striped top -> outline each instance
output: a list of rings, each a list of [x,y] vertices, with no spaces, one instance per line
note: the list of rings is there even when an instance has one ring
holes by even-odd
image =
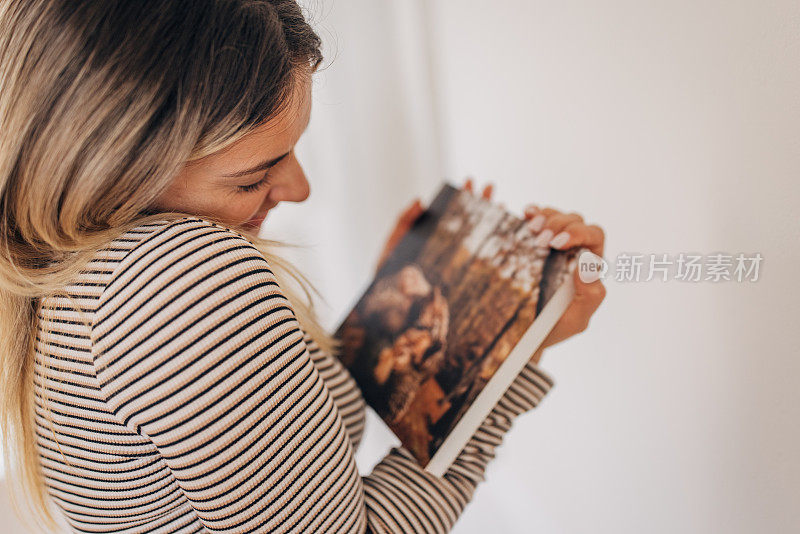
[[[195,216],[137,226],[102,249],[63,294],[41,300],[36,346],[35,385],[38,446],[49,492],[75,532],[176,533],[219,532],[448,532],[464,509],[514,417],[534,407],[553,384],[549,377],[530,362],[442,478],[424,472],[404,448],[392,448],[368,476],[360,477],[353,457],[364,427],[364,402],[354,381],[334,356],[325,352],[301,329],[264,256],[240,233]]]

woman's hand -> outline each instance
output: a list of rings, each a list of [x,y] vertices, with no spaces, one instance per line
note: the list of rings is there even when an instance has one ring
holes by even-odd
[[[604,246],[604,232],[598,225],[587,225],[578,213],[563,213],[550,207],[542,208],[530,204],[525,210],[525,219],[530,220],[534,231],[538,232],[537,243],[543,245],[548,244],[552,247],[561,250],[579,246],[585,247],[602,258]],[[584,331],[588,326],[591,317],[605,297],[606,291],[601,279],[586,283],[581,280],[578,269],[574,269],[573,275],[575,294],[570,305],[534,355],[533,360],[538,363],[543,349]]]
[[[537,244],[547,245],[560,250],[578,246],[585,247],[602,258],[604,247],[604,232],[598,225],[586,225],[582,216],[576,213],[563,213],[550,207],[540,208],[535,205],[527,205],[524,214],[526,220],[530,220],[532,228],[537,234]],[[590,319],[604,298],[606,290],[600,279],[586,284],[580,278],[578,269],[574,270],[573,276],[575,287],[575,294],[571,303],[532,358],[535,363],[539,362],[544,348],[553,345],[585,330],[588,326]],[[490,198],[492,193],[492,185],[488,184],[481,193],[484,198]],[[472,191],[472,181],[468,179],[464,189]]]

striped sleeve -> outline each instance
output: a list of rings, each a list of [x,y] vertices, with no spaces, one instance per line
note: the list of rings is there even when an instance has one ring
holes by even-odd
[[[465,507],[512,418],[534,406],[552,383],[531,364],[518,378],[444,477],[433,477],[422,470],[404,449],[393,449],[368,477],[360,477],[355,465],[352,440],[338,406],[357,406],[356,395],[348,397],[343,389],[332,395],[312,357],[305,337],[265,258],[240,234],[202,219],[187,218],[169,223],[134,246],[119,265],[98,301],[91,332],[93,362],[101,393],[112,414],[125,426],[149,440],[207,530],[218,532],[447,532]]]
[[[479,482],[484,481],[484,471],[514,419],[519,415],[535,407],[553,385],[552,378],[530,361],[484,421],[443,477],[436,477],[421,469],[411,453],[402,447],[395,448],[374,468],[372,473],[364,479],[365,497],[371,531],[377,533],[422,532],[448,532],[452,527],[471,498]]]
[[[322,349],[309,334],[305,331],[304,339],[311,358],[331,395],[343,421],[354,450],[358,449],[364,430],[366,414],[365,410],[366,404],[360,390],[351,374],[346,370],[337,356],[341,348],[334,347],[332,354]]]

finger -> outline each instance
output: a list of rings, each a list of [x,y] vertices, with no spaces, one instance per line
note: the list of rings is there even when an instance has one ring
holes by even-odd
[[[548,216],[543,229],[549,229],[556,233],[560,232],[568,225],[576,222],[583,223],[583,218],[580,214],[574,213],[558,213]]]
[[[409,224],[416,220],[419,216],[424,210],[424,208],[419,198],[416,198],[409,207],[406,208],[402,213],[397,223]]]
[[[582,222],[582,217],[576,213],[569,213],[567,214],[557,213],[546,218],[539,233],[538,234],[533,245],[541,247],[550,246],[550,243],[556,235],[561,233],[562,229],[572,222]],[[563,241],[563,237],[560,237],[560,241]]]
[[[471,193],[473,193],[473,181],[471,177],[468,177],[465,182],[463,188],[467,191]]]
[[[605,235],[601,227],[594,225],[587,225],[582,222],[574,222],[569,224],[551,240],[550,246],[562,250],[577,246],[585,247],[598,256],[603,257]]]
[[[538,207],[534,204],[528,204],[523,211],[525,220],[529,220],[535,217],[540,211]]]
[[[544,347],[552,345],[586,330],[592,316],[606,296],[606,289],[601,280],[597,280],[588,284],[581,281],[577,269],[573,274],[575,286],[575,294],[571,303],[543,343]]]
[[[389,255],[396,246],[405,234],[407,233],[408,229],[399,225],[395,227],[395,228],[387,240],[384,249],[384,256]]]
[[[531,358],[531,361],[536,364],[540,363],[544,348],[546,348],[544,346],[540,346],[534,353]]]
[[[606,289],[603,283],[600,279],[587,283],[581,280],[577,268],[572,274],[575,287],[575,292],[571,306],[578,317],[582,319],[581,323],[584,330],[588,325],[589,320],[606,296]]]
[[[408,231],[409,228],[397,225],[387,240],[382,253],[378,261],[378,267],[379,269],[394,250],[398,244]]]
[[[395,226],[387,240],[382,253],[379,259],[378,263],[379,267],[391,253],[400,241],[410,229],[419,216],[425,211],[419,198],[416,198],[409,207],[405,209],[400,216]]]
[[[530,229],[537,234],[542,231],[548,218],[562,213],[560,211],[551,207],[544,207],[542,208],[537,208],[537,213],[531,218]]]
[[[482,194],[482,198],[486,199],[490,199],[492,195],[493,191],[493,184],[489,183],[484,188]]]
[[[398,219],[390,237],[390,239],[399,233],[401,236],[409,230],[422,213],[424,209],[419,201],[416,201],[413,205],[405,210]]]
[[[548,207],[542,207],[539,212],[547,217],[563,213],[562,211],[557,209],[550,206],[546,206]]]

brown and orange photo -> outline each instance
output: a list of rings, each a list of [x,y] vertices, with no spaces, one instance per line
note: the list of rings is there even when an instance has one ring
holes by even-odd
[[[340,357],[360,386],[368,402],[424,467],[444,440],[537,317],[557,288],[566,280],[576,250],[560,251],[534,243],[537,235],[528,222],[490,201],[446,184],[394,251],[336,332],[342,343]]]

